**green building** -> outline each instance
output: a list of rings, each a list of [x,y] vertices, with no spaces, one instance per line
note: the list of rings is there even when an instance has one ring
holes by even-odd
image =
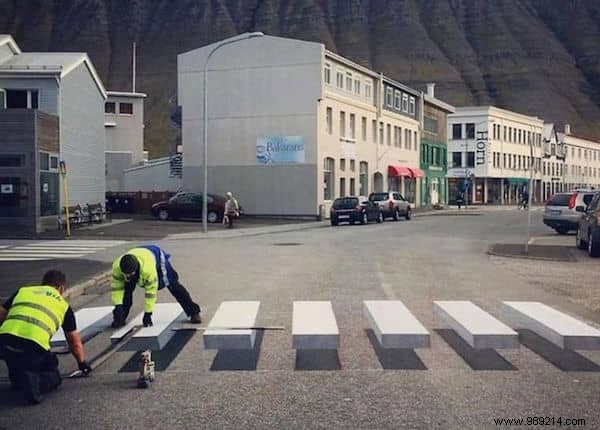
[[[455,111],[454,107],[442,101],[435,98],[434,91],[435,84],[427,84],[427,94],[423,94],[421,98],[422,107],[421,136],[420,168],[426,174],[421,182],[420,199],[421,206],[429,206],[437,204],[446,204],[448,200],[448,190],[446,177],[447,171],[447,115]]]

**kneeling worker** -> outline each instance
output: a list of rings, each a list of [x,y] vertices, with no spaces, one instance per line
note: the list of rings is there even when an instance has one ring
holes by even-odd
[[[50,351],[50,338],[62,327],[71,351],[79,365],[79,368],[85,376],[92,370],[85,361],[84,350],[79,333],[76,328],[75,316],[67,301],[62,297],[66,287],[66,277],[61,271],[51,270],[44,275],[41,286],[32,286],[22,287],[0,307],[0,352],[7,364],[12,390],[22,391],[25,399],[31,403],[40,403],[42,399],[41,394],[55,390],[61,383],[61,377],[58,367],[58,360],[55,354]]]
[[[179,282],[179,277],[169,261],[170,255],[157,246],[152,245],[134,248],[114,261],[112,269],[112,299],[114,306],[112,327],[115,328],[124,326],[132,305],[132,295],[136,286],[140,287],[145,289],[145,301],[143,321],[144,326],[152,326],[152,314],[156,300],[158,291],[166,287],[178,302],[189,317],[192,323],[201,323],[200,312],[200,307],[193,301],[188,292]]]

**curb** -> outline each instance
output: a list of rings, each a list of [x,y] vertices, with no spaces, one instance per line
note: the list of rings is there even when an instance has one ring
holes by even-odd
[[[66,290],[63,297],[67,299],[73,299],[80,296],[85,293],[86,290],[92,288],[109,281],[111,277],[111,273],[112,272],[108,271],[97,274],[91,278],[79,283],[72,287]]]
[[[564,258],[554,258],[550,257],[534,256],[518,254],[505,253],[494,251],[488,248],[486,254],[499,257],[508,258],[528,260],[532,260],[554,262],[561,262],[572,263],[577,262],[577,259],[572,256],[568,259]]]

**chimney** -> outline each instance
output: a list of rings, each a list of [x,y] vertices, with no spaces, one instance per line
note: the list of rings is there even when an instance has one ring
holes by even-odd
[[[435,98],[435,91],[434,93],[436,83],[428,83],[427,86],[427,95],[430,97]]]
[[[571,128],[570,124],[565,124],[564,127],[564,134],[566,135],[570,135],[571,133]]]

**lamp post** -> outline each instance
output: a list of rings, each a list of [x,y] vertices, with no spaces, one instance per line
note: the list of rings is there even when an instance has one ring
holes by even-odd
[[[465,143],[465,183],[464,181],[465,187],[465,195],[464,204],[466,210],[468,207],[468,189],[467,185],[468,169],[468,137]],[[493,119],[487,119],[474,124],[474,140],[477,141],[477,126],[486,123],[493,123],[496,121]],[[471,184],[471,191],[473,188],[473,184]],[[475,165],[475,159],[474,162]],[[487,158],[487,153],[486,156]]]
[[[202,212],[203,232],[207,234],[208,228],[207,222],[208,188],[207,184],[208,178],[208,166],[207,162],[208,152],[208,90],[207,85],[208,81],[207,77],[209,60],[214,53],[219,49],[225,46],[247,39],[264,36],[263,32],[254,32],[250,33],[247,33],[222,42],[218,44],[209,52],[204,65],[204,71],[203,76],[204,84],[203,88],[204,92],[203,111],[203,184],[202,207]]]

